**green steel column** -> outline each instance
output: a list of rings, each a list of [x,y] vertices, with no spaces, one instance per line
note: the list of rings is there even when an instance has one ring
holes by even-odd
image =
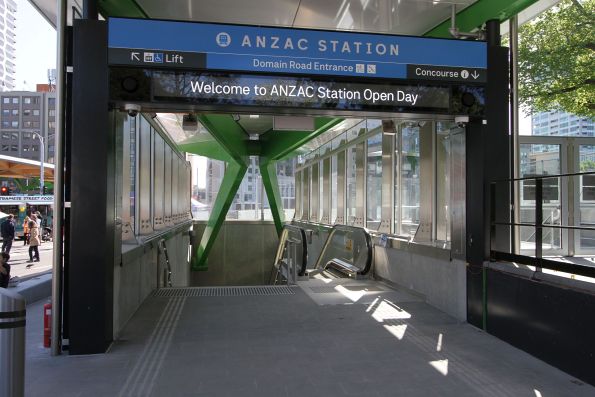
[[[207,266],[207,258],[222,225],[225,219],[230,206],[240,185],[247,170],[247,165],[230,162],[227,165],[222,183],[213,207],[205,230],[195,256],[192,262],[192,270],[204,270]]]
[[[216,239],[221,226],[225,220],[226,215],[247,170],[249,156],[247,140],[247,136],[241,126],[237,124],[231,115],[211,114],[204,114],[197,117],[203,126],[207,129],[222,151],[217,150],[209,154],[207,149],[217,149],[215,142],[208,142],[208,138],[201,144],[209,146],[200,148],[200,143],[193,148],[191,143],[185,148],[215,158],[227,158],[227,164],[224,177],[215,201],[205,230],[195,256],[192,261],[192,270],[204,270],[207,266],[207,259],[210,251]]]
[[[277,232],[280,236],[285,220],[284,211],[278,183],[276,168],[277,161],[269,161],[268,159],[261,157],[260,160],[259,165],[263,183]]]

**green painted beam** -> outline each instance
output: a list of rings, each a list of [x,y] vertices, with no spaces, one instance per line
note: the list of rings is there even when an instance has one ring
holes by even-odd
[[[285,157],[293,152],[306,143],[343,121],[342,118],[319,117],[315,119],[315,130],[311,132],[297,131],[279,131],[271,130],[261,136],[262,147],[261,151],[261,155],[271,160],[277,160]]]
[[[149,16],[135,0],[99,0],[98,5],[99,11],[103,17],[122,17],[145,18],[149,18]]]
[[[192,262],[192,270],[204,270],[207,266],[207,258],[225,219],[230,206],[241,183],[248,167],[244,164],[228,163],[226,168],[224,177],[220,187],[204,232],[202,236],[201,241]]]
[[[250,153],[248,142],[248,136],[240,125],[233,119],[232,115],[220,114],[202,114],[197,117],[199,122],[208,130],[211,135],[229,155],[236,163],[245,164]]]
[[[538,0],[479,0],[457,14],[456,19],[456,25],[459,30],[464,32],[468,32],[483,25],[487,21],[493,19],[497,19],[503,22],[522,11]],[[450,18],[424,34],[424,36],[433,37],[443,37],[441,38],[451,37],[448,30],[451,24]]]
[[[218,142],[208,134],[200,134],[199,136],[191,138],[191,139],[177,144],[177,147],[182,151],[210,158],[227,162],[233,161],[233,158],[229,155],[228,151],[223,148],[219,142]]]
[[[273,218],[278,235],[281,234],[285,220],[285,215],[277,177],[277,172],[276,161],[270,161],[264,157],[260,157],[259,166],[262,179]]]

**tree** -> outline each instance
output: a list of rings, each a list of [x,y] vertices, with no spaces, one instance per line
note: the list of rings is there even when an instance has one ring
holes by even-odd
[[[556,6],[545,12],[535,20],[521,26],[519,30],[519,99],[524,108],[532,112],[560,110],[591,118],[595,117],[595,0],[564,0]]]

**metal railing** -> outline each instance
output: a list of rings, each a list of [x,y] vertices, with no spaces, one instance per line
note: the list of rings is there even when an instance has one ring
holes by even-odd
[[[543,180],[548,179],[558,179],[589,175],[595,175],[595,172],[584,172],[580,173],[573,173],[535,176],[518,178],[494,181],[490,183],[490,258],[493,262],[498,260],[515,262],[535,267],[538,272],[543,268],[588,277],[595,277],[595,267],[572,263],[564,262],[543,258],[543,229],[591,231],[595,232],[595,227],[590,227],[569,225],[547,224],[543,218],[543,205],[544,197]],[[504,222],[496,220],[496,191],[498,182],[512,184],[523,181],[535,181],[534,190],[534,200],[523,199],[527,201],[535,201],[535,222]],[[520,255],[513,252],[505,252],[492,249],[494,248],[498,226],[521,227],[531,227],[535,229],[533,235],[535,239],[534,256]],[[513,210],[520,211],[520,207]]]
[[[366,229],[358,227],[342,225],[335,225],[331,230],[324,245],[320,255],[316,263],[315,269],[324,270],[330,262],[337,265],[348,273],[362,276],[368,274],[372,266],[373,252],[373,247],[371,238]],[[342,262],[350,266],[341,266]]]
[[[165,239],[161,239],[158,243],[158,248],[159,258],[162,254],[164,258],[164,263],[165,265],[163,269],[164,275],[163,281],[164,287],[172,287],[172,272],[166,245],[165,243]],[[161,260],[157,262],[161,265]]]
[[[270,276],[270,284],[274,285],[281,281],[281,278],[284,278],[287,284],[296,283],[299,276],[304,276],[306,271],[308,254],[306,233],[304,229],[294,225],[284,225],[283,227],[277,252]],[[301,258],[299,254],[301,251]]]

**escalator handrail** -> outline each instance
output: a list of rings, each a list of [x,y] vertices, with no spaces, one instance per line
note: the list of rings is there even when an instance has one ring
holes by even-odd
[[[295,225],[287,224],[283,225],[282,238],[279,243],[279,245],[275,259],[274,268],[278,268],[278,263],[283,257],[284,247],[286,243],[288,234],[284,231],[293,231],[299,233],[302,244],[302,262],[298,274],[299,276],[303,276],[306,271],[308,260],[307,245],[306,234],[304,229]],[[283,240],[283,234],[285,234],[285,238]]]
[[[326,264],[321,264],[322,259],[325,252],[327,248],[330,243],[335,232],[340,230],[350,232],[357,231],[361,230],[364,234],[366,244],[367,256],[365,265],[364,269],[357,272],[358,275],[366,275],[370,270],[372,265],[373,249],[372,244],[372,240],[370,235],[365,228],[356,227],[354,226],[342,225],[336,224],[338,225],[334,225],[329,234],[318,258],[316,264],[315,268],[318,269],[318,268],[323,269]]]

